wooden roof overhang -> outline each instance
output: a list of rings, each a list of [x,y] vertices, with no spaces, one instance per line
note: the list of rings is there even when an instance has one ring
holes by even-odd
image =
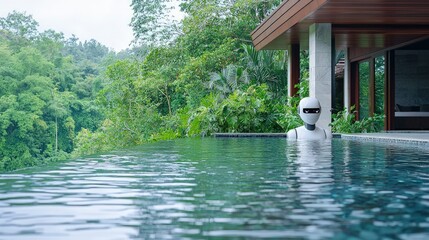
[[[303,49],[308,47],[309,26],[314,23],[331,23],[336,47],[337,49],[346,48],[361,48],[377,50],[386,49],[429,36],[429,0],[285,0],[280,6],[257,27],[251,34],[254,46],[257,50],[266,49],[287,49],[290,44],[300,44]]]

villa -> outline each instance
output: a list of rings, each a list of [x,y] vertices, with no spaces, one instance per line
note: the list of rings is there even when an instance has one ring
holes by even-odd
[[[361,0],[357,1],[343,0],[286,0],[251,33],[254,46],[259,50],[279,49],[288,50],[289,61],[289,96],[297,94],[293,86],[300,81],[300,50],[308,50],[310,58],[310,95],[319,99],[323,109],[338,110],[355,106],[358,120],[376,114],[385,114],[384,130],[429,130],[429,0]],[[331,121],[331,111],[323,111],[319,122],[321,127],[328,128]]]

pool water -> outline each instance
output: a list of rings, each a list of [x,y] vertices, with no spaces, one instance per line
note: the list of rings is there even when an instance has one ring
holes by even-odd
[[[139,147],[112,152],[108,154],[77,159],[55,165],[0,174],[0,239],[256,239],[260,238],[289,239],[429,239],[429,150],[412,146],[340,140],[324,141],[290,141],[278,138],[259,138],[229,139],[204,138],[200,139],[184,139],[148,144]]]

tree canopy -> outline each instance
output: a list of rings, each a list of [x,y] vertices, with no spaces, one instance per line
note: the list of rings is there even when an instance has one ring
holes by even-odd
[[[149,51],[140,59],[127,59],[111,65],[106,72],[110,83],[99,94],[99,100],[106,112],[106,120],[102,128],[95,132],[87,131],[80,133],[78,137],[80,144],[76,151],[82,153],[104,150],[106,146],[119,147],[129,144],[140,144],[146,141],[173,138],[183,136],[208,135],[213,132],[286,131],[285,127],[295,126],[299,121],[284,123],[283,117],[287,104],[285,75],[286,77],[285,51],[257,52],[250,45],[250,33],[265,16],[281,2],[277,0],[262,1],[252,0],[241,0],[231,1],[215,0],[158,1],[135,0],[131,2],[134,10],[132,22],[136,42],[148,47]],[[172,21],[168,14],[173,6],[179,6],[183,14],[180,22]],[[94,147],[94,142],[99,142],[99,147]],[[107,144],[104,139],[110,139]]]
[[[106,67],[102,61],[115,54],[95,40],[79,42],[77,38],[65,39],[63,34],[50,30],[42,32],[38,32],[38,22],[25,13],[13,12],[4,18],[0,18],[0,169],[11,170],[67,157],[74,150],[74,138],[81,129],[90,129],[94,131],[100,126],[104,116],[102,112],[95,102],[97,93],[104,86],[105,78],[103,71]]]

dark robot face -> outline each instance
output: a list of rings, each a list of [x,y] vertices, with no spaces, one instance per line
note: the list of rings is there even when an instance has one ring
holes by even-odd
[[[308,114],[316,113],[316,114],[320,113],[320,108],[303,108],[303,113]]]

